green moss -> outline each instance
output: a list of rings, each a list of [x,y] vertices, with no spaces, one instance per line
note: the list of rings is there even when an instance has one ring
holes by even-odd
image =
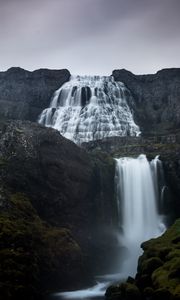
[[[0,168],[6,166],[8,162],[7,161],[6,159],[2,158],[0,158]]]
[[[141,271],[144,275],[144,273],[146,274],[150,274],[156,269],[162,265],[163,263],[160,258],[156,257],[152,257],[144,261],[143,262],[141,267]]]
[[[159,268],[155,270],[152,275],[152,280],[154,288],[159,288],[163,287],[167,288],[168,286],[168,271],[163,269],[164,268]]]
[[[180,284],[175,288],[174,293],[175,299],[180,299]]]
[[[132,299],[136,300],[141,299],[141,295],[139,290],[137,286],[133,284],[128,283],[125,291],[125,298],[128,300],[132,300]]]
[[[37,218],[36,212],[28,198],[22,193],[15,193],[10,195],[10,201],[12,208],[13,206],[14,213],[23,216],[27,219]]]
[[[142,247],[144,251],[143,255],[139,258],[138,265],[138,272],[135,278],[132,289],[132,295],[130,291],[129,293],[130,297],[129,300],[135,299],[139,297],[139,293],[140,291],[141,299],[164,300],[180,300],[180,219],[178,219],[163,235],[155,239],[152,239],[142,244]],[[108,292],[107,298],[114,300],[120,299],[125,300],[127,299],[128,290],[131,291],[130,287],[129,287],[127,281],[126,283],[120,284],[117,292],[117,285],[115,289],[109,287]],[[134,286],[138,287],[139,291],[136,296]],[[113,295],[118,296],[119,297],[114,297]]]
[[[122,284],[115,286],[110,286],[107,290],[105,295],[107,299],[114,300],[133,300],[131,299],[137,300],[141,299],[141,295],[139,290],[137,286],[131,283],[122,283]]]
[[[154,291],[155,290],[151,287],[146,287],[143,291],[143,296],[144,294],[145,298],[149,298],[153,295]]]
[[[169,290],[168,290],[165,288],[161,288],[156,290],[155,290],[152,296],[152,299],[159,300],[170,300],[172,299],[172,295]]]
[[[174,225],[169,228],[160,238],[149,240],[151,241],[146,242],[142,245],[144,250],[145,250],[144,254],[139,262],[139,271],[141,271],[148,263],[152,258],[147,258],[155,254],[162,259],[162,264],[156,267],[152,273],[152,282],[153,288],[158,289],[165,289],[174,296],[175,291],[180,284],[180,249],[179,245],[180,243],[179,239],[180,235],[180,220],[177,220]],[[149,270],[146,268],[147,272]]]
[[[180,253],[179,249],[172,249],[174,250],[170,251],[166,257],[167,260],[170,260],[177,257],[180,257]]]
[[[3,295],[3,299],[13,299],[17,298],[32,299],[43,293],[47,289],[52,287],[54,278],[58,278],[59,282],[63,282],[64,279],[73,267],[81,266],[81,251],[78,245],[73,239],[69,230],[62,228],[51,227],[41,220],[37,214],[30,201],[27,196],[21,193],[17,193],[15,194],[10,194],[8,200],[9,209],[0,214],[0,272],[1,276],[0,289],[0,294]]]

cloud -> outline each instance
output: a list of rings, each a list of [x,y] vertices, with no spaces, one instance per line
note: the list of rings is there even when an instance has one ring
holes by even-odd
[[[0,69],[6,69],[12,66],[20,66],[32,70],[40,67],[59,68],[69,68],[72,73],[98,73],[110,74],[114,68],[123,67],[139,73],[143,72],[147,73],[156,71],[159,68],[180,66],[179,60],[180,40],[179,36],[180,20],[179,16],[180,6],[179,0],[72,0],[0,0],[0,39],[1,43],[0,52],[1,62]]]

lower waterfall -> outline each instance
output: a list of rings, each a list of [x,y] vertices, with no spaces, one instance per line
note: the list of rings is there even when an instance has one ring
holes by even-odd
[[[119,226],[117,237],[118,236],[118,244],[125,248],[125,256],[119,259],[124,263],[120,265],[117,261],[117,266],[116,273],[96,277],[96,285],[87,289],[68,292],[58,293],[54,295],[53,299],[89,299],[103,297],[106,289],[112,283],[126,280],[127,276],[135,276],[137,267],[138,258],[141,254],[141,250],[140,246],[142,242],[160,235],[164,232],[166,228],[163,222],[162,216],[158,212],[159,201],[162,195],[163,186],[159,188],[159,181],[158,174],[162,174],[162,164],[158,157],[149,162],[144,154],[140,154],[138,158],[131,158],[127,157],[116,159],[116,166],[115,183],[117,195],[117,203]]]
[[[149,163],[145,155],[141,154],[137,159],[127,157],[116,159],[116,178],[115,178],[117,190],[117,201],[119,225],[120,230],[119,237],[119,241],[126,249],[126,258],[121,271],[125,277],[129,275],[134,276],[136,272],[138,258],[141,254],[140,245],[143,241],[159,236],[165,230],[165,226],[163,222],[162,217],[158,212],[159,195],[157,190],[158,184],[158,174],[157,176],[158,165],[161,166],[160,161],[157,157],[150,162]]]

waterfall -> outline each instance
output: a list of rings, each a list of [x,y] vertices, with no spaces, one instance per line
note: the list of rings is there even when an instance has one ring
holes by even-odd
[[[135,123],[133,119],[133,115],[128,104],[129,102],[133,107],[133,99],[129,91],[122,82],[115,82],[112,76],[71,76],[71,80],[65,84],[55,92],[50,104],[49,108],[45,109],[41,114],[38,121],[40,124],[57,129],[63,136],[79,144],[93,140],[101,139],[112,136],[138,136],[140,133],[139,127]]]
[[[165,231],[165,226],[163,222],[162,217],[158,212],[158,202],[162,195],[161,186],[159,190],[159,174],[163,175],[162,172],[162,164],[158,157],[158,156],[149,163],[145,155],[141,154],[137,159],[127,157],[116,159],[116,169],[115,184],[117,188],[117,204],[120,230],[118,234],[119,244],[120,246],[125,248],[126,255],[123,259],[121,255],[120,260],[124,262],[120,269],[118,261],[117,263],[117,269],[118,273],[97,276],[97,283],[93,287],[82,290],[63,292],[56,294],[57,299],[90,299],[101,297],[105,294],[105,291],[109,285],[120,281],[124,281],[128,276],[134,276],[136,273],[138,258],[141,254],[140,246],[142,242],[154,237],[157,237]]]
[[[124,265],[121,267],[125,277],[129,275],[133,276],[136,272],[138,258],[141,253],[140,246],[141,243],[151,238],[159,236],[165,229],[165,225],[163,224],[162,217],[158,213],[158,206],[159,196],[157,191],[158,181],[158,174],[157,169],[160,162],[157,156],[150,164],[145,155],[141,154],[137,159],[127,157],[116,159],[116,175],[117,197],[117,201],[119,221],[119,225],[121,229],[119,236],[119,240],[122,245],[126,247],[127,251],[127,259],[124,260]]]

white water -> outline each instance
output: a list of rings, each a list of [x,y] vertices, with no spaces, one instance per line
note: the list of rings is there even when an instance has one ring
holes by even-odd
[[[160,162],[157,156],[150,164],[145,155],[141,154],[137,159],[124,157],[124,158],[116,159],[116,174],[117,196],[117,201],[119,217],[119,226],[121,226],[122,231],[119,235],[119,242],[127,248],[127,256],[121,270],[125,277],[129,275],[134,276],[136,272],[138,258],[141,254],[140,244],[148,239],[159,236],[165,230],[165,226],[163,223],[162,218],[158,213],[158,208],[157,177],[157,169]]]
[[[54,296],[59,297],[65,299],[89,299],[103,296],[107,287],[108,287],[109,283],[110,282],[98,282],[95,286],[82,290],[73,291],[69,292],[64,292],[55,294]]]
[[[65,137],[79,144],[90,141],[112,136],[138,136],[140,133],[139,127],[134,122],[132,113],[128,105],[127,100],[133,105],[133,99],[124,84],[120,82],[115,82],[112,76],[72,76],[70,81],[65,83],[62,87],[55,92],[49,107],[42,112],[39,118],[38,122],[48,127],[52,127],[56,129]]]
[[[122,231],[118,235],[120,245],[123,245],[127,250],[126,256],[124,259],[124,263],[119,270],[120,273],[106,275],[97,277],[98,283],[94,286],[87,289],[61,293],[56,294],[55,296],[60,299],[64,298],[67,299],[89,299],[103,296],[108,286],[115,282],[124,281],[129,275],[134,276],[136,272],[138,258],[141,254],[140,244],[146,240],[158,236],[164,232],[165,226],[163,223],[162,218],[158,213],[157,203],[161,194],[158,193],[158,168],[162,167],[158,156],[149,163],[145,155],[141,154],[137,159],[127,157],[116,159],[116,172],[115,181],[117,188],[117,200],[119,220],[119,227],[122,227]]]

